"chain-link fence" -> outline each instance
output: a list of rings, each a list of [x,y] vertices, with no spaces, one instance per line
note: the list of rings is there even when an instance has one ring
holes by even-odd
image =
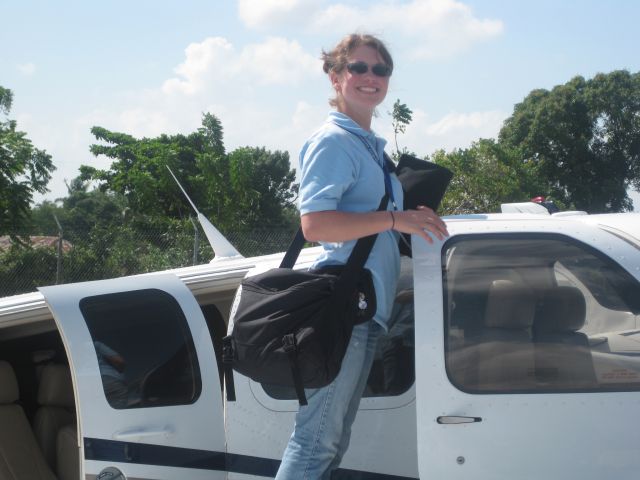
[[[69,235],[61,239],[59,235],[21,235],[22,241],[15,241],[16,237],[0,236],[0,297],[34,291],[40,286],[104,279],[206,263],[213,259],[214,254],[201,229],[186,231],[141,232],[123,227],[104,229],[95,228],[83,235]],[[286,249],[295,232],[290,229],[265,229],[259,230],[225,232],[225,237],[246,257],[282,252]]]

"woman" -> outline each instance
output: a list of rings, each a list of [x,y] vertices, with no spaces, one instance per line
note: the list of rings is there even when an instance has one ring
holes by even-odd
[[[368,376],[379,335],[387,328],[399,273],[398,232],[417,234],[429,242],[433,241],[431,234],[442,240],[447,234],[445,224],[431,209],[424,207],[409,211],[398,211],[394,205],[402,206],[402,188],[394,174],[385,173],[384,148],[386,142],[371,131],[371,123],[376,107],[384,100],[393,68],[392,58],[383,43],[372,35],[347,35],[331,52],[323,52],[324,68],[337,95],[329,102],[335,109],[321,128],[305,143],[300,154],[301,171],[300,206],[302,229],[307,240],[321,243],[323,251],[311,268],[345,263],[357,239],[372,234],[379,234],[366,264],[373,276],[377,299],[377,310],[373,319],[355,327],[338,377],[326,387],[306,391],[308,405],[301,407],[297,415],[294,430],[284,454],[276,480],[325,479],[337,468],[348,446],[351,429]],[[376,211],[385,192],[385,183],[390,186],[392,199],[386,211]]]

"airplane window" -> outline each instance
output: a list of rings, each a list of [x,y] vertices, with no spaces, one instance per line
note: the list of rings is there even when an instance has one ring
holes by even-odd
[[[80,301],[80,309],[88,326],[99,365],[105,395],[112,408],[121,409],[186,404],[193,403],[199,396],[201,389],[200,373],[194,346],[184,314],[175,299],[165,292],[153,289],[86,297]]]
[[[380,397],[400,395],[405,392],[413,385],[415,378],[414,304],[412,263],[410,258],[403,256],[401,274],[399,279],[397,291],[389,325],[389,332],[379,339],[371,370],[363,397]]]
[[[389,332],[380,338],[374,358],[373,363],[363,397],[385,397],[401,395],[411,387],[415,380],[415,360],[413,290],[413,282],[412,263],[410,258],[403,256],[396,298],[391,316]],[[291,387],[284,387],[265,384],[261,384],[267,394],[276,399],[296,399],[295,390]]]
[[[636,324],[640,309],[640,283],[610,258],[574,239],[554,234],[460,236],[452,241],[443,257],[443,283],[445,291],[446,368],[450,379],[455,386],[468,393],[529,393],[624,391],[640,391],[640,326]]]

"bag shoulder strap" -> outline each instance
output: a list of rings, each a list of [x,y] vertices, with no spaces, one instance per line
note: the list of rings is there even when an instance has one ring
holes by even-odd
[[[378,234],[374,234],[367,237],[363,237],[358,240],[347,262],[347,268],[352,266],[358,269],[364,266]],[[300,253],[304,245],[305,241],[304,235],[302,231],[302,227],[299,227],[280,264],[280,268],[292,268],[295,264]],[[386,192],[381,201],[377,211],[382,211],[386,210],[389,198]]]
[[[279,268],[291,268],[294,266],[297,259],[304,245],[305,241],[304,235],[301,227],[299,227],[282,260]]]
[[[379,234],[374,234],[370,236],[359,238],[340,276],[339,285],[344,289],[356,285],[358,277],[366,262]],[[388,194],[385,194],[381,200],[380,204],[377,211],[382,211],[386,210],[389,199]],[[349,290],[344,290],[345,294]]]

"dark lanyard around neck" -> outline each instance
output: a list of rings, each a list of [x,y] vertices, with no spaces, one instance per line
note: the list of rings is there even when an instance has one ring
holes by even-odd
[[[361,140],[371,155],[375,163],[382,168],[384,176],[386,193],[387,193],[394,209],[394,210],[398,210],[395,200],[391,180],[389,169],[387,163],[387,161],[383,158],[381,163],[377,155],[367,140],[359,135],[345,128],[340,125],[338,125],[346,131],[354,135]]]

